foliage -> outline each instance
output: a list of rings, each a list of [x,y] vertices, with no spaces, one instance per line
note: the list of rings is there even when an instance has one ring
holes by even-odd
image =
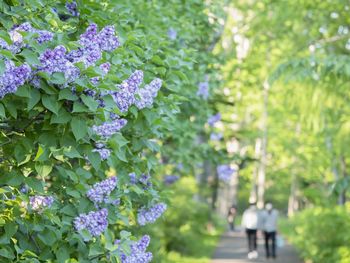
[[[348,245],[350,241],[349,222],[349,207],[324,208],[320,207],[307,209],[297,214],[291,221],[291,226],[293,231],[288,231],[289,239],[297,248],[305,259],[311,260],[313,262],[341,262],[345,263],[348,262],[350,250]]]
[[[212,56],[210,47],[216,43],[215,32],[220,28],[215,15],[221,15],[214,7],[213,14],[202,1],[190,1],[185,4],[181,0],[163,1],[80,1],[66,5],[63,1],[11,1],[0,2],[0,33],[5,42],[1,43],[1,57],[17,65],[29,65],[33,75],[23,77],[25,84],[21,83],[2,99],[0,104],[1,126],[1,206],[0,221],[1,247],[1,262],[117,262],[121,256],[130,252],[130,247],[142,231],[137,224],[138,211],[143,211],[166,199],[166,193],[160,193],[161,183],[155,179],[160,179],[165,171],[160,162],[174,170],[180,161],[186,167],[182,173],[192,173],[197,164],[209,155],[217,163],[225,156],[222,152],[217,156],[209,144],[198,145],[195,141],[199,133],[209,136],[203,128],[212,110],[210,104],[197,94],[198,85],[208,75],[211,83],[217,84],[214,71],[218,60]],[[88,34],[94,35],[94,22],[98,24],[101,36],[112,37],[111,28],[107,25],[114,25],[119,39],[96,40]],[[202,208],[192,212],[187,206],[188,215],[201,216],[204,224],[209,211]],[[39,44],[40,30],[54,32],[52,40]],[[28,21],[35,30],[23,30],[15,26]],[[7,72],[6,64],[0,63],[1,75]],[[107,75],[102,64],[110,63],[111,67]],[[136,173],[136,182],[131,181],[131,173]],[[69,52],[76,50],[66,57],[64,48]],[[17,47],[16,38],[22,39]],[[197,229],[196,237],[203,234]],[[96,221],[100,228],[94,230]],[[186,237],[191,237],[191,233],[186,232]],[[89,33],[83,35],[87,27]],[[144,80],[139,76],[143,72]]]

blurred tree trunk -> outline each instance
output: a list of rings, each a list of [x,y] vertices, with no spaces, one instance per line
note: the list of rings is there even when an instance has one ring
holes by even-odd
[[[257,180],[259,168],[259,162],[257,162],[254,169],[252,180],[252,186],[249,201],[256,202],[257,200]],[[261,144],[261,138],[257,138],[255,141],[255,158],[256,160],[260,160]]]
[[[347,167],[345,157],[344,155],[341,155],[340,159],[340,163],[341,171],[344,182],[344,184],[347,177],[347,170],[346,172]],[[347,187],[345,186],[339,194],[339,197],[338,204],[343,205],[346,203],[346,191]]]
[[[258,197],[257,204],[258,208],[263,208],[264,204],[265,184],[266,173],[267,153],[267,140],[268,140],[267,136],[268,136],[267,132],[268,126],[267,128],[268,122],[267,124],[268,118],[268,98],[269,84],[267,80],[264,82],[263,89],[263,97],[264,101],[263,106],[262,127],[263,135],[262,134],[261,149],[261,156],[259,168],[258,173],[257,196]]]
[[[299,204],[297,196],[297,188],[298,190],[297,183],[297,177],[295,171],[292,171],[292,179],[291,183],[290,194],[288,202],[288,217],[290,217],[294,215],[295,211],[297,211],[299,208]]]

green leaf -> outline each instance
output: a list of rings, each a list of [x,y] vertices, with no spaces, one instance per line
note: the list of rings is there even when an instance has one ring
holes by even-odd
[[[43,95],[42,100],[42,102],[45,107],[46,108],[57,115],[59,110],[59,105],[57,101],[57,97],[53,95]]]
[[[28,49],[23,49],[25,50],[21,52],[21,55],[25,58],[26,62],[30,65],[39,65],[40,63],[39,58],[38,60],[38,55],[36,54],[32,51]]]
[[[5,64],[4,60],[1,60],[0,63],[0,75],[2,75],[5,71]]]
[[[43,233],[39,234],[38,237],[44,244],[51,246],[56,242],[57,238],[55,233],[51,230],[46,228]]]
[[[88,131],[88,128],[86,124],[85,120],[79,117],[73,117],[71,121],[71,125],[72,131],[77,141],[78,140],[82,139],[87,133]]]
[[[89,152],[88,154],[88,158],[90,162],[95,169],[96,170],[98,170],[100,168],[101,160],[100,155],[96,152]]]
[[[103,248],[100,246],[99,242],[97,242],[95,243],[90,246],[89,254],[90,258],[92,256],[101,255],[99,254],[104,254]]]
[[[60,109],[57,115],[52,115],[50,123],[55,124],[53,123],[58,123],[62,124],[67,123],[72,119],[71,114],[68,113],[64,108],[60,108]]]
[[[44,153],[44,149],[40,146],[42,145],[39,145],[37,153],[35,159],[34,157],[34,161],[37,161],[42,154]]]
[[[35,191],[41,193],[45,192],[44,191],[43,183],[42,181],[35,178],[30,177],[26,177],[28,178],[25,178],[25,183],[31,188]]]
[[[7,223],[4,228],[5,228],[5,231],[7,239],[10,240],[15,233],[17,232],[18,226],[15,222],[9,222],[11,223]]]
[[[0,103],[0,117],[6,118],[5,108],[4,108],[3,104]]]
[[[60,247],[56,253],[56,255],[58,262],[64,262],[69,259],[70,256],[68,255],[70,254],[69,251],[69,247],[65,245],[61,246]]]
[[[85,105],[88,106],[89,109],[94,112],[97,110],[98,106],[99,105],[97,101],[91,97],[84,95],[82,95],[80,96]]]
[[[59,92],[59,100],[67,100],[74,101],[78,99],[78,97],[74,94],[73,94],[71,90],[67,88],[63,89]]]
[[[31,97],[30,91],[31,92],[28,86],[22,86],[18,88],[15,94],[20,97],[24,97],[29,98]]]
[[[36,89],[31,89],[30,94],[30,98],[28,100],[28,110],[31,110],[40,100],[41,96],[40,92]]]
[[[73,113],[78,112],[89,112],[89,109],[80,102],[79,101],[75,101],[73,105]]]
[[[36,163],[35,165],[35,169],[40,177],[43,178],[44,178],[50,174],[52,170],[52,164],[46,164],[40,163]]]
[[[55,72],[57,73],[52,74],[52,76],[50,80],[55,84],[64,84],[66,82],[65,78],[64,73],[60,72]]]
[[[0,251],[0,256],[10,259],[14,259],[15,257],[15,256],[12,250],[10,249],[12,248],[10,248],[6,246],[6,247],[1,248]]]

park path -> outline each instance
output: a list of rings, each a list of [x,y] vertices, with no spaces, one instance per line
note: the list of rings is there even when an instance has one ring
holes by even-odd
[[[259,263],[261,262],[266,263],[270,262],[279,263],[302,263],[303,261],[299,259],[297,254],[295,250],[291,245],[285,244],[283,248],[278,248],[277,253],[277,260],[269,259],[268,261],[265,257],[263,238],[262,240],[261,236],[258,240],[258,249],[259,257],[258,259],[250,260],[247,259],[247,243],[245,235],[243,231],[237,231],[224,234],[221,239],[215,253],[213,258],[212,263]]]

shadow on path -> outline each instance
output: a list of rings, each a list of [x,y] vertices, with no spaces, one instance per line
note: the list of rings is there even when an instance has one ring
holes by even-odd
[[[245,235],[243,231],[237,232],[232,232],[224,234],[221,239],[215,253],[213,258],[212,263],[242,263],[259,262],[290,263],[299,263],[303,262],[299,258],[296,252],[292,246],[287,244],[283,247],[277,249],[277,259],[274,260],[272,259],[267,260],[265,257],[264,245],[262,237],[258,239],[258,248],[259,258],[252,260],[247,259],[247,243]]]

